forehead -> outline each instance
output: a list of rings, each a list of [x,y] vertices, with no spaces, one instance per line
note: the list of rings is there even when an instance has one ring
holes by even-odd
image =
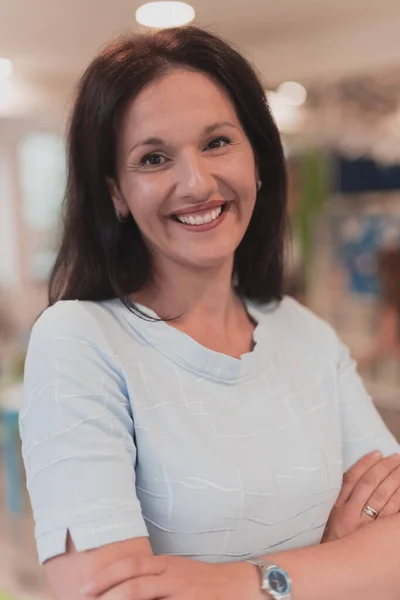
[[[129,107],[124,120],[124,127],[123,136],[129,138],[129,144],[136,139],[153,135],[165,138],[170,138],[177,134],[185,133],[189,136],[197,133],[212,123],[228,120],[240,126],[235,110],[225,90],[206,75],[202,73],[177,68],[151,84],[141,92]]]

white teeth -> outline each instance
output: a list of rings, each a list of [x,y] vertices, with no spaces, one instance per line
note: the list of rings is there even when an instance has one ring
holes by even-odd
[[[199,215],[191,215],[189,216],[177,215],[177,219],[182,223],[186,224],[195,225],[197,226],[212,222],[219,217],[222,211],[222,207],[218,207],[218,208],[206,213]]]

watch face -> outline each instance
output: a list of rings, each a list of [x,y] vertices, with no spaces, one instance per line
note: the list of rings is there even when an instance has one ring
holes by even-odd
[[[290,590],[290,581],[288,575],[281,569],[277,567],[269,569],[267,576],[269,585],[272,591],[280,595],[286,595]]]

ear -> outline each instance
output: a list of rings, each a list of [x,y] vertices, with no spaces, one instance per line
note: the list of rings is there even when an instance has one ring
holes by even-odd
[[[116,214],[123,218],[127,218],[129,216],[130,212],[129,208],[120,190],[116,181],[112,178],[106,178],[108,188],[114,207]]]

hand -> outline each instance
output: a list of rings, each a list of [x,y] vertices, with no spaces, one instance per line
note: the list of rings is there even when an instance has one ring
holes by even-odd
[[[259,577],[256,568],[249,563],[244,562],[216,564],[210,564],[190,559],[170,556],[137,556],[120,560],[94,574],[91,579],[81,592],[84,596],[106,600],[179,600],[238,600],[258,598],[260,587]]]
[[[367,505],[371,507],[379,513],[379,518],[396,514],[400,511],[400,455],[396,454],[383,458],[380,452],[372,452],[363,457],[344,475],[342,488],[330,515],[322,538],[321,543],[339,539],[353,532],[362,526],[370,524],[374,520],[363,512],[363,508]]]

